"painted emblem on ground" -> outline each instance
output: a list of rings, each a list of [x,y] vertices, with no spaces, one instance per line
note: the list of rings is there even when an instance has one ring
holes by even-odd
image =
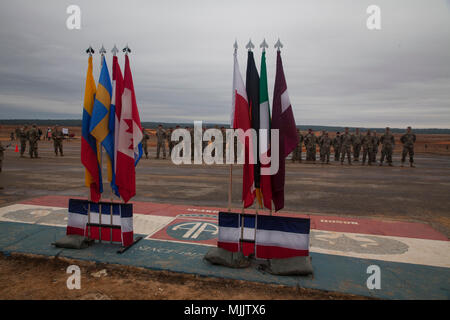
[[[166,229],[167,234],[172,237],[178,240],[182,240],[201,241],[205,240],[216,239],[218,234],[218,225],[215,223],[204,221],[190,221],[188,222],[183,222],[172,225]]]
[[[311,247],[314,247],[344,252],[350,252],[370,254],[402,254],[408,251],[409,246],[402,242],[394,239],[379,237],[378,236],[337,233],[333,233],[317,231],[311,231]]]

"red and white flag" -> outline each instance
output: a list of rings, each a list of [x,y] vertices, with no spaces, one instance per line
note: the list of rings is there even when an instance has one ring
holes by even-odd
[[[251,128],[248,100],[245,87],[239,68],[236,51],[234,57],[233,86],[232,100],[231,117],[231,128],[238,129],[242,129],[244,132]],[[254,183],[254,168],[253,164],[250,164],[250,158],[252,155],[252,143],[251,139],[245,139],[245,141],[241,141],[245,148],[245,162],[243,166],[243,181],[242,200],[246,208],[253,204],[256,194]]]
[[[111,103],[114,107],[115,113],[115,121],[114,144],[115,148],[114,153],[114,172],[117,172],[117,153],[119,138],[119,131],[121,114],[122,106],[122,102],[123,86],[124,86],[122,73],[119,65],[117,56],[113,56],[112,77],[113,87]]]
[[[125,202],[127,202],[136,194],[135,171],[135,160],[139,154],[139,146],[143,136],[141,124],[137,105],[128,55],[125,55],[124,86],[121,99],[122,105],[119,125],[117,155],[116,182],[118,186],[119,192]]]

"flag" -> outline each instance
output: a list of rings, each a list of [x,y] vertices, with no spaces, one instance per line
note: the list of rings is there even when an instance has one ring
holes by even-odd
[[[112,77],[112,90],[111,109],[110,113],[115,116],[113,117],[114,121],[114,173],[113,177],[114,179],[111,185],[115,194],[118,196],[120,196],[118,188],[115,179],[117,168],[117,152],[119,136],[119,130],[120,120],[121,116],[122,104],[121,100],[123,91],[123,78],[117,56],[113,56]]]
[[[218,247],[228,251],[235,252],[242,251],[245,256],[255,253],[255,215],[247,214],[242,214],[219,212]]]
[[[98,149],[98,160],[101,167],[101,146],[105,147],[107,164],[108,179],[114,191],[113,181],[115,181],[113,167],[114,169],[114,132],[110,129],[114,130],[114,119],[110,119],[112,86],[105,58],[102,56],[102,65],[93,110],[92,117],[89,130],[92,136],[94,136],[99,144]]]
[[[256,132],[257,137],[258,137],[257,141],[259,141],[260,115],[259,90],[259,81],[260,83],[258,72],[255,63],[253,53],[252,51],[248,51],[247,67],[246,76],[246,90],[249,104],[251,121],[251,126]],[[256,191],[256,196],[262,208],[262,202],[260,188],[260,173],[259,150],[259,146],[256,142],[256,153],[257,157],[254,166],[254,184]]]
[[[277,55],[276,77],[275,81],[272,112],[272,129],[279,129],[279,169],[277,173],[272,176],[272,196],[276,211],[281,210],[284,206],[285,165],[285,159],[294,149],[298,143],[299,138],[297,133],[296,126],[291,104],[289,98],[280,52],[278,50]]]
[[[298,256],[309,256],[310,219],[306,218],[298,218],[262,215],[254,216],[256,215],[219,212],[219,219],[218,247],[228,251],[234,252],[241,251],[247,256],[255,252],[255,257],[263,259],[273,259],[288,258]],[[256,238],[255,235],[255,223],[256,225]]]
[[[97,202],[100,200],[102,189],[102,183],[101,170],[98,161],[97,154],[97,143],[95,137],[91,135],[89,130],[93,113],[93,109],[96,91],[95,82],[93,76],[92,56],[90,56],[88,62],[88,66],[86,79],[85,92],[83,107],[82,126],[81,149],[81,161],[85,169],[85,185],[90,188],[90,196],[92,201]]]
[[[67,235],[75,234],[80,235],[87,236],[91,239],[100,240],[100,228],[101,230],[101,240],[106,241],[111,241],[111,235],[114,242],[121,242],[123,246],[129,246],[134,242],[132,204],[108,203],[101,202],[97,203],[90,202],[86,200],[73,199],[69,199],[68,214],[68,222],[66,232]],[[90,221],[88,224],[88,211],[90,211]]]
[[[124,88],[121,101],[122,105],[120,121],[117,154],[117,159],[116,182],[120,194],[126,203],[136,194],[135,171],[135,166],[142,155],[142,146],[141,142],[143,135],[136,100],[132,76],[130,68],[128,55],[125,55],[124,84]]]
[[[259,110],[260,123],[259,124],[259,146],[260,154],[265,158],[270,156],[270,111],[268,95],[267,74],[265,52],[263,50],[261,60],[261,68],[260,70],[261,74],[259,86],[260,99]],[[264,206],[270,210],[272,207],[271,175],[260,175],[260,187]],[[261,163],[261,167],[270,167],[270,163],[266,164]]]
[[[231,128],[238,129],[242,129],[244,132],[251,128],[247,95],[243,80],[240,72],[236,52],[234,56],[233,83],[231,118]],[[242,200],[246,208],[253,204],[255,196],[254,183],[254,173],[253,164],[250,164],[250,153],[252,142],[244,138],[246,140],[241,141],[245,151],[245,161],[243,167],[243,179]]]

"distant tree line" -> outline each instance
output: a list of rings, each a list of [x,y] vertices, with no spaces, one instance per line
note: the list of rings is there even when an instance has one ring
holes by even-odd
[[[71,119],[61,119],[57,120],[51,119],[46,120],[42,119],[38,120],[22,119],[9,119],[7,120],[0,120],[0,124],[7,125],[21,125],[26,124],[30,125],[35,123],[39,126],[45,127],[48,126],[53,126],[57,124],[62,127],[67,126],[81,126],[81,120]],[[345,127],[337,126],[304,125],[299,125],[296,127],[306,132],[310,128],[314,131],[318,131],[325,130],[329,132],[343,132]],[[156,129],[159,124],[161,124],[165,127],[174,127],[179,124],[183,128],[187,126],[189,127],[193,126],[193,122],[176,123],[172,122],[141,122],[142,126],[147,129]],[[413,126],[413,131],[417,134],[450,134],[450,129],[426,128],[422,129],[414,128]],[[203,122],[203,125],[209,128],[214,126],[229,128],[229,124],[217,123],[209,123]],[[370,129],[379,133],[384,132],[385,128],[370,128],[358,127],[363,131]],[[391,132],[396,133],[401,133],[405,132],[406,128],[391,128]],[[354,127],[350,127],[350,131],[354,131]]]

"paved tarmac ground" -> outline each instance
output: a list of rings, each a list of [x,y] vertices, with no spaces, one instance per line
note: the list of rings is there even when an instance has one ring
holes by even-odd
[[[400,167],[399,153],[394,158],[394,167],[364,166],[357,162],[350,166],[332,161],[330,165],[294,163],[287,159],[286,176],[286,210],[293,212],[358,217],[372,217],[388,219],[425,222],[449,237],[450,230],[450,157],[444,155],[416,154],[416,168]],[[80,147],[79,140],[64,143],[65,157],[55,157],[52,142],[39,142],[39,151],[40,159],[21,158],[14,151],[15,144],[6,151],[3,170],[0,174],[0,186],[5,187],[0,192],[0,206],[5,206],[34,197],[48,195],[87,196],[88,190],[84,185],[84,169],[80,161]],[[151,158],[141,160],[137,168],[137,196],[132,200],[202,206],[227,207],[230,165],[175,165],[169,160],[155,160],[155,148],[149,148]],[[240,207],[239,201],[242,187],[242,166],[234,165],[233,170],[233,205],[236,209]],[[111,193],[105,179],[104,187],[106,200],[110,198]]]

